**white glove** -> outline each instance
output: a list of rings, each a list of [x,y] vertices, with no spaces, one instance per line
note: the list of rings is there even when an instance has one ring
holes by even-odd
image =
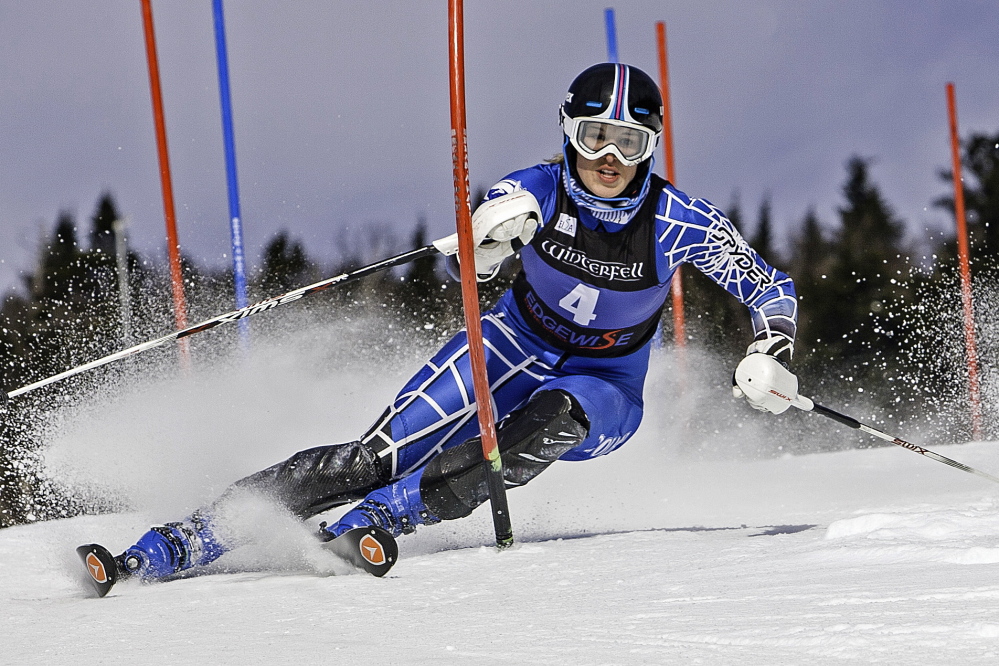
[[[540,206],[532,193],[526,190],[520,190],[484,202],[476,209],[471,219],[473,241],[475,245],[475,267],[479,281],[485,281],[495,276],[503,260],[512,255],[531,241],[541,221]],[[451,255],[457,252],[457,233],[433,243],[444,255]]]
[[[539,204],[534,195],[528,190],[518,190],[484,202],[476,209],[471,218],[473,241],[478,248],[487,238],[499,243],[519,241],[520,245],[516,249],[530,242],[541,220],[541,212]]]
[[[474,255],[477,281],[484,282],[493,279],[498,273],[503,261],[516,252],[512,248],[511,241],[498,242],[488,239],[476,247]]]
[[[754,342],[747,351],[747,355],[738,365],[733,376],[733,395],[737,398],[745,398],[754,409],[780,414],[787,410],[798,398],[798,379],[777,356],[761,350],[774,350],[776,354],[790,356],[792,342],[784,338],[770,338]]]

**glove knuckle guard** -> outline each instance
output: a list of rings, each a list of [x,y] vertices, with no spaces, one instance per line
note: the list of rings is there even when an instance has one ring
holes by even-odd
[[[475,266],[478,281],[482,282],[493,278],[498,272],[501,263],[531,241],[541,222],[542,216],[539,204],[535,196],[529,190],[519,190],[484,202],[474,212],[471,219]],[[432,243],[444,255],[456,255],[458,247],[457,233]]]
[[[761,353],[751,353],[742,360],[736,369],[734,377],[736,386],[754,408],[769,411],[775,414],[781,414],[789,408],[797,397],[798,382],[797,377],[772,356]]]
[[[538,201],[530,191],[520,190],[483,202],[472,215],[472,223],[473,241],[477,247],[488,237],[498,241],[508,241],[519,238],[523,244],[529,243],[542,217]]]

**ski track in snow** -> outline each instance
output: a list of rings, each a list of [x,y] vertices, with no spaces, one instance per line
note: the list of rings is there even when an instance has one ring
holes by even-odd
[[[0,664],[310,664],[314,663],[622,665],[645,664],[769,665],[773,664],[999,664],[999,486],[896,447],[753,460],[753,439],[767,437],[768,415],[748,414],[734,442],[746,442],[746,450],[697,460],[682,454],[684,410],[701,400],[694,389],[649,397],[647,421],[631,443],[605,458],[583,463],[558,463],[532,484],[509,494],[517,546],[501,553],[488,546],[492,529],[488,511],[480,510],[467,519],[424,528],[400,541],[400,561],[386,579],[352,574],[312,538],[318,518],[303,525],[260,503],[240,504],[229,527],[251,543],[223,557],[203,574],[158,584],[121,583],[104,599],[92,599],[73,548],[96,540],[118,553],[154,523],[178,519],[237,479],[309,446],[354,436],[371,422],[417,362],[393,372],[350,364],[352,349],[329,344],[330,335],[302,329],[282,354],[268,348],[244,368],[120,387],[71,412],[47,437],[46,466],[55,477],[124,499],[131,512],[51,521],[0,530]],[[930,449],[993,474],[999,473],[999,442],[940,447],[919,440]]]

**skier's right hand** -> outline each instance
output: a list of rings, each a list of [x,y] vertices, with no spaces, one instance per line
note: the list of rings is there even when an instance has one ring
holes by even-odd
[[[518,190],[483,202],[473,213],[471,220],[473,239],[476,247],[489,240],[500,243],[510,242],[515,244],[514,251],[530,242],[541,221],[541,213],[539,203],[533,194],[527,190]]]
[[[542,219],[539,202],[529,190],[519,190],[483,202],[472,215],[471,221],[473,242],[475,246],[475,268],[479,281],[485,281],[497,275],[501,263],[531,241]],[[455,234],[434,243],[438,250],[447,255],[454,255],[457,251],[457,235]]]
[[[476,272],[480,282],[495,277],[503,260],[512,255],[531,241],[541,221],[540,205],[534,195],[529,190],[519,190],[483,202],[475,211],[471,218],[473,239],[475,246],[475,260]]]

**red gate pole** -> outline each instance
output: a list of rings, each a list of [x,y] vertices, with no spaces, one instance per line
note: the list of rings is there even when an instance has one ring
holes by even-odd
[[[487,374],[474,260],[467,155],[463,35],[463,0],[449,0],[449,65],[451,134],[457,232],[458,236],[462,294],[473,385],[479,423],[497,546],[504,549],[514,543],[500,456],[498,447],[492,398]]]
[[[664,22],[658,21],[656,25],[660,86],[663,97],[663,147],[665,160],[666,178],[672,184],[676,185],[671,112],[666,35],[666,27]],[[671,289],[674,331],[674,340],[677,347],[684,349],[686,342],[684,303],[681,269],[678,267],[672,279]]]
[[[955,92],[954,83],[947,83],[946,88],[953,169],[953,180],[955,195],[955,215],[957,230],[958,253],[964,326],[964,335],[968,369],[970,407],[971,405],[972,437],[977,440],[981,438],[981,425],[982,417],[974,319],[969,258],[970,254],[967,234],[965,206],[962,179]]]
[[[186,305],[183,285],[171,178],[164,116],[151,4],[150,0],[141,0],[150,83],[158,152],[160,176],[164,207],[173,302],[176,328],[179,330],[187,327]],[[186,342],[181,340],[181,353],[184,364],[188,363],[188,354]]]

